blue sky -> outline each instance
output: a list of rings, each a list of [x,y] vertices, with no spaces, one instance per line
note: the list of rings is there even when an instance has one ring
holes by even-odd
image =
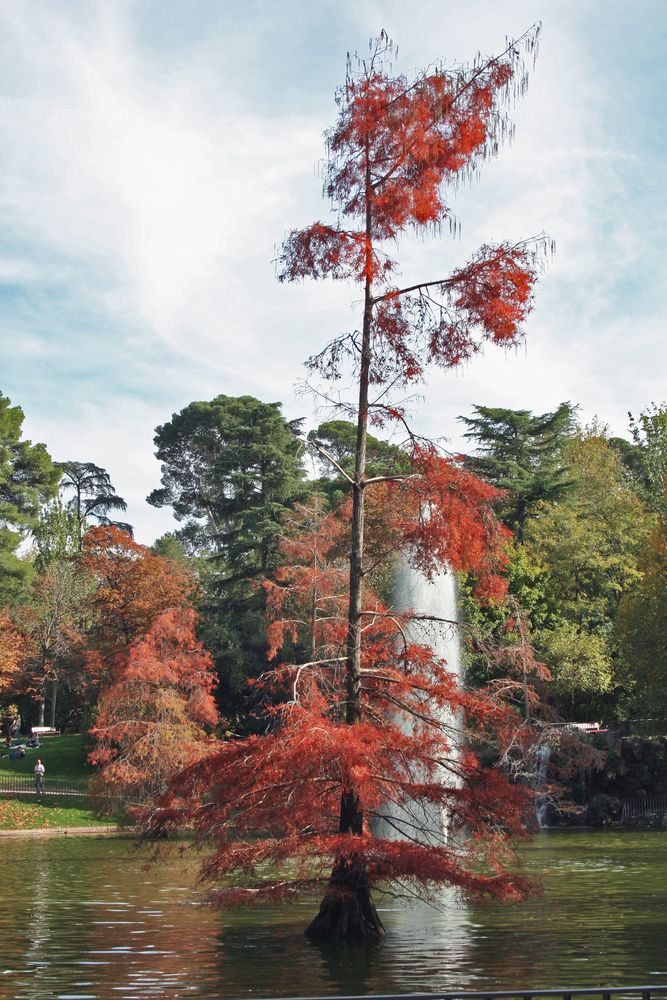
[[[521,238],[547,229],[558,247],[541,284],[524,349],[508,356],[490,350],[461,373],[432,376],[412,417],[417,430],[460,442],[456,418],[478,403],[546,411],[566,399],[579,403],[584,421],[598,415],[616,433],[625,434],[628,413],[665,398],[666,206],[667,168],[664,96],[667,91],[667,6],[660,0],[540,0],[405,2],[214,2],[210,0],[47,0],[3,0],[0,15],[0,390],[25,409],[27,436],[45,442],[55,458],[96,462],[109,470],[142,542],[173,526],[168,512],[152,510],[142,498],[160,482],[151,444],[155,427],[192,400],[243,392],[284,403],[286,415],[318,419],[309,401],[294,395],[303,359],[349,322],[353,294],[347,286],[277,286],[272,263],[276,244],[289,229],[326,216],[315,165],[322,152],[321,132],[334,120],[333,90],[344,76],[345,56],[384,26],[399,44],[399,67],[407,73],[440,57],[451,63],[498,50],[538,18],[544,23],[541,51],[528,93],[515,110],[516,140],[453,198],[462,226],[462,240],[406,240],[401,252],[404,277],[444,275],[485,240]]]

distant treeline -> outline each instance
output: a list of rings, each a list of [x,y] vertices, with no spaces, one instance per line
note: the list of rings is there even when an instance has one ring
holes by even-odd
[[[130,524],[113,519],[127,508],[104,469],[86,460],[53,463],[45,446],[22,438],[22,410],[0,395],[0,700],[60,726],[79,726],[93,718],[114,636],[99,607],[118,609],[121,594],[99,579],[99,567],[120,545],[128,562],[143,566],[142,586],[155,590],[155,581],[168,576],[199,612],[199,638],[214,657],[219,709],[230,727],[245,731],[264,724],[246,682],[266,670],[265,591],[261,584],[276,571],[283,520],[293,506],[316,493],[330,508],[346,500],[355,448],[355,426],[347,420],[329,420],[305,436],[300,421],[285,421],[279,403],[220,395],[209,402],[192,402],[155,431],[156,454],[162,465],[161,484],[147,498],[150,504],[171,509],[181,527],[157,539],[150,552],[132,541]],[[502,653],[522,630],[553,678],[540,694],[554,717],[581,720],[664,716],[667,707],[664,682],[667,663],[667,406],[652,404],[629,421],[628,438],[613,437],[602,423],[579,424],[575,405],[565,401],[550,414],[479,406],[461,419],[470,448],[464,464],[500,491],[495,511],[513,535],[508,543],[509,598],[500,606],[479,604],[471,577],[459,579],[469,684],[484,683],[504,670]],[[408,471],[410,443],[369,437],[367,476],[397,475]],[[117,621],[116,642],[131,643],[150,622],[137,614],[132,621]],[[391,592],[391,573],[373,582],[378,591]],[[152,606],[156,615],[170,605],[168,592]],[[127,602],[144,600],[124,593]]]

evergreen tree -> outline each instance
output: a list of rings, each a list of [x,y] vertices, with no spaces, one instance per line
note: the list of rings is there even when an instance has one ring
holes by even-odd
[[[10,400],[0,393],[0,605],[14,604],[18,601],[28,585],[33,573],[30,563],[18,557],[16,551],[22,539],[37,524],[40,506],[56,494],[60,471],[53,463],[44,444],[34,444],[22,438],[23,412],[19,406],[12,406]]]
[[[576,406],[564,401],[552,412],[536,415],[527,410],[516,410],[494,407],[474,406],[475,416],[459,418],[467,428],[464,436],[477,443],[477,453],[467,459],[468,466],[480,476],[507,494],[500,506],[501,518],[522,539],[528,517],[539,502],[555,500],[569,485],[567,472],[562,457],[562,444],[574,433]]]
[[[157,507],[170,506],[184,527],[174,534],[191,556],[197,557],[203,593],[199,606],[203,616],[200,630],[206,646],[213,652],[221,683],[220,700],[227,715],[240,715],[246,678],[261,673],[266,664],[264,596],[260,581],[275,568],[283,514],[305,490],[300,444],[295,434],[299,422],[286,422],[279,403],[264,403],[251,396],[232,397],[221,395],[209,402],[192,402],[155,432],[156,453],[162,464],[162,488],[152,491],[147,501]]]
[[[319,489],[328,497],[331,504],[339,502],[349,492],[350,484],[346,477],[351,477],[354,472],[357,428],[353,422],[339,419],[322,422],[317,429],[309,433],[308,441],[319,457],[321,476],[317,484]],[[368,434],[367,439],[367,476],[375,476],[405,473],[410,471],[410,461],[407,452],[401,447]],[[331,459],[333,459],[340,470],[337,475]]]
[[[108,473],[102,468],[92,463],[85,463],[74,461],[56,463],[63,474],[60,485],[62,491],[72,491],[73,495],[68,502],[68,507],[76,519],[79,550],[82,548],[82,539],[89,522],[92,518],[99,526],[113,526],[132,534],[132,526],[127,523],[110,519],[108,514],[112,511],[124,511],[128,508],[125,500],[116,493]]]

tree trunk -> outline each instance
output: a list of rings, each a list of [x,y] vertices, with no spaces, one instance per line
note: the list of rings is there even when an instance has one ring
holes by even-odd
[[[352,856],[337,859],[327,891],[321,903],[319,912],[305,931],[305,936],[314,941],[358,941],[383,938],[385,931],[371,897],[370,889],[364,867]]]
[[[50,716],[50,724],[51,728],[56,728],[55,717],[56,719],[56,707],[57,701],[58,681],[56,677],[52,682]]]
[[[347,646],[345,723],[355,725],[361,717],[361,617],[363,591],[364,525],[364,483],[366,468],[367,434],[372,343],[372,258],[371,235],[371,179],[367,148],[366,173],[366,221],[367,253],[362,340],[360,359],[358,409],[351,535]],[[375,939],[384,936],[384,929],[373,903],[365,867],[362,860],[353,853],[336,859],[328,886],[318,914],[304,933],[310,940],[333,941]],[[341,797],[339,832],[359,835],[363,833],[363,813],[361,805],[353,790],[343,790]]]
[[[39,704],[38,726],[44,727],[45,723],[45,705],[46,697],[45,692],[43,692]]]

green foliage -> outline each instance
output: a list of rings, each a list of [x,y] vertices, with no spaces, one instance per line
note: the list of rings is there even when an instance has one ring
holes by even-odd
[[[22,438],[23,412],[19,406],[12,406],[8,398],[0,393],[0,605],[16,604],[22,597],[33,576],[32,567],[15,553],[24,535],[36,525],[41,504],[49,500],[56,494],[60,472],[54,465],[43,444],[34,444]]]
[[[221,395],[210,402],[193,402],[155,432],[156,455],[162,463],[162,488],[154,490],[147,501],[157,507],[172,506],[176,519],[185,522],[184,530],[178,533],[193,553],[211,553],[217,556],[224,573],[229,579],[255,576],[267,571],[275,559],[275,540],[279,530],[281,513],[302,491],[303,472],[297,440],[281,413],[279,403],[264,403],[250,396],[232,397]]]
[[[191,561],[186,551],[186,548],[182,540],[173,532],[167,532],[161,536],[158,537],[150,548],[152,553],[157,556],[170,559],[174,561],[188,563]]]
[[[76,522],[79,548],[81,548],[83,535],[91,520],[100,525],[107,526],[113,525],[132,534],[132,526],[125,522],[111,520],[109,514],[113,511],[125,511],[127,507],[125,500],[117,495],[107,471],[92,463],[84,463],[76,461],[69,461],[56,464],[62,472],[60,490],[72,493],[67,506]]]
[[[480,607],[472,595],[472,580],[461,581],[462,613],[471,626],[467,657],[470,681],[479,683],[500,673],[496,653],[517,640],[508,624],[514,602],[530,623],[535,655],[548,666],[553,678],[547,697],[562,716],[573,720],[608,716],[616,712],[622,683],[614,625],[621,600],[636,588],[642,576],[640,553],[650,531],[653,520],[631,486],[616,441],[609,441],[604,428],[596,424],[561,442],[561,464],[568,477],[566,488],[556,490],[552,498],[539,501],[527,508],[522,541],[513,541],[508,569],[509,602],[499,607]]]
[[[639,554],[650,529],[650,517],[629,486],[620,458],[601,427],[595,426],[577,433],[563,449],[572,485],[558,502],[540,505],[526,529],[526,546],[533,560],[542,568],[545,605],[550,611],[541,628],[536,622],[536,647],[554,674],[554,688],[561,711],[569,717],[580,717],[594,711],[614,711],[606,695],[617,684],[613,627],[620,600],[640,580]]]
[[[636,491],[650,510],[667,514],[667,503],[665,491],[665,482],[667,475],[667,404],[663,403],[659,406],[653,403],[635,418],[630,414],[630,428],[632,435],[634,450],[629,465]]]
[[[539,516],[532,519],[526,533],[526,542],[532,554],[548,573],[550,594],[557,603],[560,616],[590,628],[602,627],[614,617],[621,595],[629,589],[639,577],[637,557],[650,529],[650,521],[641,503],[628,487],[619,457],[600,428],[595,427],[580,432],[565,446],[564,455],[573,485],[558,503],[544,504],[539,508]]]
[[[172,537],[183,544],[188,555],[198,557],[198,572],[204,593],[199,606],[203,619],[200,634],[207,648],[214,654],[221,684],[220,701],[223,713],[236,718],[241,710],[245,680],[266,668],[264,601],[261,579],[275,569],[282,514],[306,491],[300,446],[295,434],[299,422],[285,422],[279,403],[264,403],[250,396],[232,397],[221,395],[209,402],[193,402],[155,431],[156,454],[162,463],[162,487],[152,492],[147,501],[155,506],[171,506],[177,519],[185,526]]]
[[[624,596],[620,605],[617,622],[617,637],[620,645],[626,677],[633,692],[634,712],[650,718],[665,718],[667,714],[667,516],[663,516],[641,554],[639,562],[641,577],[633,591]]]
[[[53,563],[71,559],[79,549],[79,525],[75,513],[64,505],[58,496],[40,510],[37,523],[32,531],[35,556],[35,566],[40,573]]]
[[[538,503],[556,500],[569,485],[566,465],[562,456],[563,443],[573,434],[576,408],[569,402],[563,402],[555,411],[535,416],[530,411],[480,406],[474,406],[475,417],[459,417],[466,427],[465,437],[474,441],[478,449],[476,454],[468,458],[467,464],[474,472],[508,494],[499,506],[500,515],[508,527],[522,537],[527,521]]]
[[[357,429],[356,424],[345,420],[332,420],[321,423],[317,429],[309,433],[308,439],[315,447],[324,451],[333,458],[344,472],[351,477],[353,476],[356,456],[356,441]],[[366,441],[366,477],[371,478],[376,476],[393,475],[411,472],[409,457],[401,447],[368,434]],[[331,507],[339,502],[349,493],[350,484],[320,450],[317,457],[322,477],[317,482],[318,489],[327,496]]]
[[[613,670],[605,637],[601,634],[588,632],[571,622],[563,621],[549,629],[543,629],[533,634],[535,644],[542,658],[548,663],[553,679],[553,690],[562,700],[570,704],[570,714],[595,701],[599,694],[605,694],[612,686]]]

